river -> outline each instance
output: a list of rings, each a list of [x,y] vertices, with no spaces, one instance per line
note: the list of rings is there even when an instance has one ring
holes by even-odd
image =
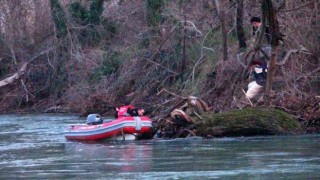
[[[68,124],[83,123],[86,119],[71,115],[52,115],[44,114],[32,115],[0,115],[0,179],[96,179],[193,179],[320,179],[320,135],[282,136],[247,137],[210,139],[192,138],[186,139],[164,140],[158,139],[138,141],[111,141],[86,143],[66,141],[63,135],[64,130]]]

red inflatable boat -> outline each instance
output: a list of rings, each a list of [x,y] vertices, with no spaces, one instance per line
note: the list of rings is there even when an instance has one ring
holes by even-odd
[[[107,122],[102,122],[98,124],[93,124],[95,125],[89,123],[85,124],[77,124],[71,125],[64,131],[66,140],[75,140],[94,141],[113,138],[118,137],[125,139],[126,135],[132,135],[138,138],[140,137],[149,138],[152,136],[152,123],[149,117],[124,117],[119,119],[113,120],[107,120]]]

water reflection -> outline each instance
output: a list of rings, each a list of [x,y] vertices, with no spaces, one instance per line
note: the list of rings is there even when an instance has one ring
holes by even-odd
[[[320,179],[320,135],[292,136],[284,136],[241,138],[227,138],[208,140],[197,138],[169,140],[161,140],[157,139],[146,141],[113,141],[94,143],[72,142],[66,141],[63,135],[63,131],[69,124],[82,123],[77,116],[39,115],[9,115],[0,116],[0,179],[162,179],[212,179],[216,178],[231,179]]]
[[[141,172],[150,170],[152,165],[153,151],[152,145],[147,143],[127,142],[118,142],[96,143],[78,143],[74,142],[72,143],[65,143],[65,154],[73,159],[69,159],[78,164],[90,164],[90,169],[103,169],[109,172],[122,172],[120,171],[129,172]],[[73,164],[71,168],[74,168]]]

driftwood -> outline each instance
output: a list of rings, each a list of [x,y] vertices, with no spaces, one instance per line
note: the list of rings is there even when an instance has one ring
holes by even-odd
[[[181,96],[178,95],[165,89],[163,89],[156,95],[160,95],[160,94],[165,92],[169,94],[179,98],[182,99],[177,105],[173,107],[172,111],[170,113],[170,118],[172,118],[171,122],[172,121],[175,119],[183,120],[189,123],[194,123],[195,121],[189,116],[193,115],[197,116],[200,119],[202,119],[201,114],[204,112],[208,112],[210,109],[207,103],[199,98],[192,96],[187,97]]]
[[[188,122],[189,123],[194,123],[195,121],[188,115],[182,110],[178,109],[176,109],[170,113],[170,117],[173,119],[180,119]]]
[[[205,112],[208,112],[210,108],[208,107],[207,103],[202,100],[198,98],[193,96],[189,96],[186,100],[185,98],[184,104],[182,106],[178,108],[173,110],[170,114],[171,121],[177,120],[181,121],[185,121],[188,123],[195,123],[195,120],[190,116],[194,116],[201,120],[204,119],[200,116]]]
[[[190,96],[188,98],[182,97],[185,102],[181,107],[173,110],[168,117],[161,120],[158,125],[159,127],[157,133],[159,137],[166,138],[174,138],[194,136],[199,136],[207,138],[230,136],[244,136],[267,135],[295,134],[303,132],[300,124],[297,119],[291,116],[283,111],[272,108],[247,108],[216,114],[209,111],[210,109],[204,101],[196,97]],[[171,96],[176,94],[170,92]]]
[[[65,113],[70,111],[71,110],[67,107],[63,107],[59,105],[58,106],[54,106],[49,108],[44,111],[44,113]]]
[[[167,108],[166,112],[160,116],[153,118],[153,122],[155,123],[156,130],[159,137],[176,138],[180,137],[193,136],[195,135],[193,131],[188,128],[197,122],[200,121],[204,118],[201,117],[203,113],[208,112],[210,109],[207,103],[199,98],[194,96],[190,96],[186,97],[185,96],[181,96],[166,89],[163,89],[157,93],[158,96],[164,93],[172,95],[175,103],[171,107]],[[171,100],[167,100],[164,104],[168,105],[167,102],[171,102]]]

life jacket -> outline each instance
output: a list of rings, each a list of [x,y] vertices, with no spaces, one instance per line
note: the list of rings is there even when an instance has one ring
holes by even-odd
[[[265,65],[256,65],[254,69],[254,73],[253,73],[256,83],[262,86],[264,86],[267,78],[267,66]]]
[[[127,117],[125,116],[130,116],[127,112],[128,109],[132,109],[135,107],[132,105],[129,105],[125,106],[121,106],[118,111],[118,118]]]

